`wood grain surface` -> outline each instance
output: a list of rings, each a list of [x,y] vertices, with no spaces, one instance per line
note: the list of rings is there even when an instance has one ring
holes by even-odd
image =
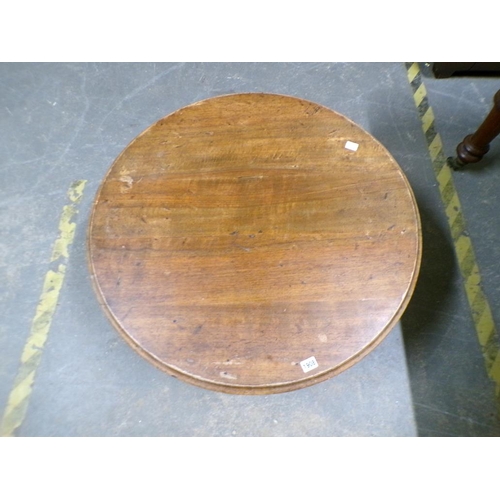
[[[320,105],[297,98],[268,94],[234,94],[194,103],[160,120],[132,141],[110,168],[95,199],[88,234],[90,269],[97,295],[109,318],[132,347],[158,367],[183,380],[208,389],[241,394],[267,394],[297,389],[325,380],[354,364],[379,344],[401,316],[414,288],[421,259],[421,233],[418,212],[411,188],[397,163],[380,143],[350,120]],[[305,373],[300,363],[314,355],[319,367]],[[345,148],[347,140],[359,145],[357,152]]]

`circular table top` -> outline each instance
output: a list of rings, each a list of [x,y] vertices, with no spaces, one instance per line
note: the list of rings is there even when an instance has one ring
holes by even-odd
[[[421,236],[419,216],[411,188],[396,161],[378,141],[347,118],[320,105],[288,96],[249,93],[216,97],[187,106],[158,121],[129,144],[109,170],[95,200],[88,233],[89,259],[95,291],[110,319],[130,345],[159,368],[183,380],[208,389],[241,394],[263,394],[290,391],[322,381],[353,365],[380,343],[401,316],[415,286],[421,255]]]

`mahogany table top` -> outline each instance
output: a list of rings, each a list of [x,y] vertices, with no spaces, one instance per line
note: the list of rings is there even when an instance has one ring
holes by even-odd
[[[134,349],[159,368],[183,380],[208,389],[241,394],[265,394],[295,390],[324,380],[353,365],[378,345],[402,315],[414,289],[421,259],[421,233],[419,216],[413,193],[403,172],[387,150],[367,132],[338,113],[315,103],[287,96],[249,93],[216,97],[187,106],[158,121],[132,141],[112,165],[95,199],[88,234],[88,248],[91,273],[98,298],[113,324]]]

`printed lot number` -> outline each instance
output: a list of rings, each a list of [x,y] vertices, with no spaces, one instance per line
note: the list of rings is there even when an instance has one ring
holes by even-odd
[[[311,357],[301,362],[300,364],[304,372],[305,373],[306,373],[318,367],[319,366],[314,356]]]

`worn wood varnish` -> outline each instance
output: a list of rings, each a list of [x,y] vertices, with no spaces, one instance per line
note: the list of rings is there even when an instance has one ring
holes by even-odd
[[[354,364],[381,342],[402,314],[415,285],[421,257],[420,221],[411,188],[397,163],[380,143],[348,119],[320,105],[293,97],[265,94],[237,94],[209,99],[186,107],[162,119],[139,136],[122,152],[109,171],[95,199],[88,235],[90,271],[101,304],[122,336],[141,354],[158,367],[183,380],[208,389],[241,394],[265,394],[299,389],[329,378]],[[299,362],[314,356],[319,367],[305,373]],[[347,140],[360,145],[356,152],[345,148]]]

